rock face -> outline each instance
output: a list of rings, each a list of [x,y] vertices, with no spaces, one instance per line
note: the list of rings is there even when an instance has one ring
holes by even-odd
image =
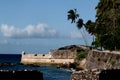
[[[0,67],[5,66],[15,66],[15,64],[10,62],[2,62],[4,63],[0,63]]]
[[[120,80],[120,69],[109,69],[107,70],[100,71],[102,72],[99,74],[99,80]]]
[[[13,71],[1,70],[0,73],[0,80],[43,80],[43,74],[41,72],[37,71],[32,71],[28,70],[22,71]]]
[[[120,80],[120,76],[119,73],[120,75],[120,70],[118,69],[114,69],[102,70],[96,69],[92,69],[90,70],[86,70],[76,71],[72,73],[71,80]]]

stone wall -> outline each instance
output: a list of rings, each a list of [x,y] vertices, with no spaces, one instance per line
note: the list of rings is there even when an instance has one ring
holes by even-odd
[[[71,76],[71,80],[120,80],[120,78],[118,74],[120,74],[120,52],[114,51],[110,52],[112,51],[104,51],[92,50],[91,52],[90,50],[87,56],[84,68],[86,69],[79,71],[77,71],[73,72]]]
[[[113,52],[107,51],[103,51],[94,50],[90,51],[86,59],[86,68],[89,69],[95,69],[93,68],[102,69],[120,69],[120,52],[112,51]]]
[[[74,59],[76,56],[77,51],[76,53],[76,51],[66,50],[53,50],[49,51],[51,52],[53,58],[56,59]]]
[[[22,53],[21,62],[23,64],[56,64],[69,63],[73,63],[74,61],[74,59],[72,58],[69,59],[69,58],[64,59],[66,58],[57,58],[51,57],[53,56],[49,53],[50,54],[30,54]]]
[[[27,54],[22,54],[22,58],[23,58],[32,59],[30,58],[35,59],[47,59],[51,58],[51,55],[49,54],[29,54],[25,53]]]

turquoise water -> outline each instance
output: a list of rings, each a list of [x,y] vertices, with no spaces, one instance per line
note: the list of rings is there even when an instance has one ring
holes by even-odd
[[[14,63],[18,65],[12,66],[4,66],[0,67],[0,70],[26,70],[24,69],[33,70],[37,70],[42,72],[43,74],[44,80],[70,80],[70,78],[71,72],[59,69],[56,68],[56,66],[37,66],[23,65],[17,64],[18,63],[20,62],[21,55],[15,55],[17,54],[12,55],[6,54],[0,54],[0,63],[5,62],[9,62]]]

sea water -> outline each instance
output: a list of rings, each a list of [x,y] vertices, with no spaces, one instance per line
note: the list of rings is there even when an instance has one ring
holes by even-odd
[[[24,65],[20,65],[19,62],[20,64],[21,55],[19,54],[0,54],[0,63],[7,62],[13,63],[17,65],[13,66],[2,66],[1,65],[0,70],[26,70],[24,69],[31,70],[37,70],[42,72],[43,74],[44,80],[70,80],[70,78],[71,72],[59,69],[56,68],[56,66],[38,66]]]

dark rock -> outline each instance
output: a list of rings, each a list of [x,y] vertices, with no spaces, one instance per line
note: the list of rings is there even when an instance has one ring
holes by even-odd
[[[39,72],[41,71],[31,70],[27,70],[15,71],[1,70],[0,73],[0,80],[43,80],[43,73]]]
[[[100,75],[99,76],[99,80],[120,80],[120,69],[110,69],[112,70],[109,69],[107,70],[105,70],[101,71]]]
[[[77,71],[73,72],[71,76],[71,80],[120,80],[120,74],[119,76],[120,72],[120,69],[109,69],[105,70],[93,69],[89,69],[91,70],[86,69],[86,70]]]
[[[5,66],[15,66],[15,64],[13,63],[8,62],[4,62],[0,64],[0,67]]]

